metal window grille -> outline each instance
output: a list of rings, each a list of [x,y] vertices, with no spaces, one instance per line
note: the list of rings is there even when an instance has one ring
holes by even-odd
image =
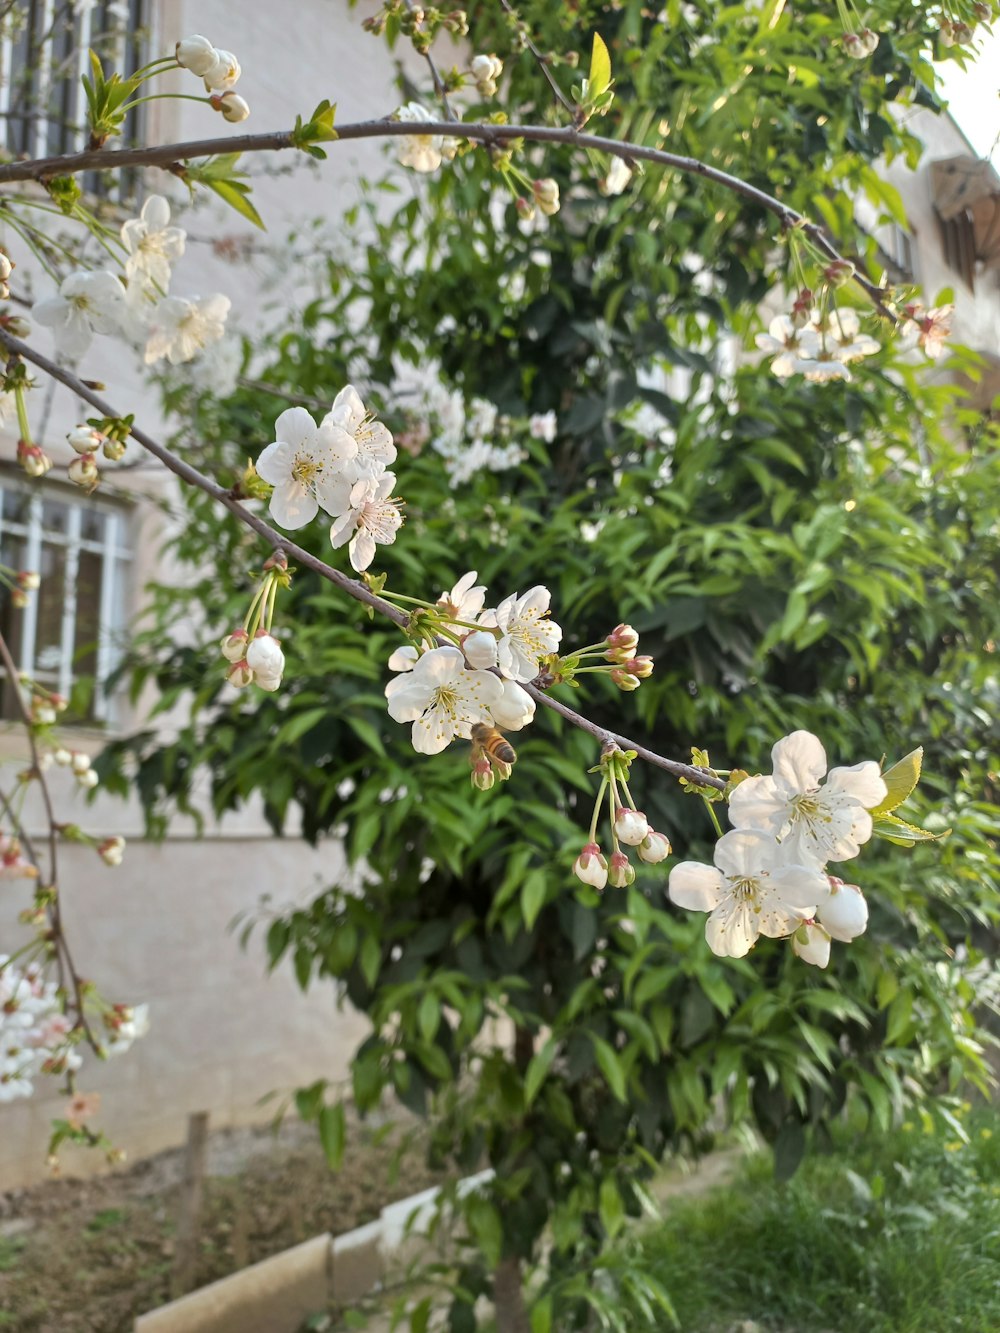
[[[42,583],[23,610],[12,607],[8,589],[0,589],[0,628],[20,669],[50,689],[68,698],[75,682],[85,676],[96,680],[85,715],[98,723],[113,720],[113,703],[105,683],[120,660],[126,621],[126,598],[131,551],[127,548],[127,511],[104,501],[59,495],[47,484],[44,497],[38,488],[19,485],[15,478],[0,477],[0,561],[10,569],[38,571]],[[0,702],[0,715],[7,719],[19,716],[11,682],[4,680]]]
[[[68,0],[15,0],[0,19],[0,145],[12,154],[40,157],[81,150],[87,143],[86,99],[80,78],[90,72],[90,48],[103,58],[106,70],[114,69],[127,76],[145,63],[149,40],[146,28],[151,0],[102,0],[95,4],[73,4]],[[136,193],[138,177],[135,171],[88,173],[81,179],[85,191],[124,204]],[[127,113],[121,141],[125,145],[138,143],[142,134],[144,106]]]
[[[970,290],[974,289],[976,269],[976,244],[974,227],[972,217],[968,210],[964,210],[947,219],[938,216],[938,220],[945,261],[962,279]]]

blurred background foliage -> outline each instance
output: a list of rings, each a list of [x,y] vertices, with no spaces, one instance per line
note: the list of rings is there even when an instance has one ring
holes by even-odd
[[[996,592],[1000,538],[1000,467],[995,428],[891,345],[842,384],[780,383],[749,355],[764,300],[783,280],[786,249],[775,217],[695,178],[650,169],[616,199],[598,192],[608,164],[579,153],[527,148],[518,165],[560,181],[563,209],[544,229],[523,228],[488,152],[470,152],[429,180],[389,172],[342,221],[343,243],[320,260],[314,293],[282,327],[258,331],[244,353],[253,381],[222,401],[174,383],[166,392],[184,446],[228,484],[271,438],[274,416],[298,398],[326,403],[350,379],[401,437],[420,438],[411,392],[430,376],[515,418],[553,410],[560,426],[551,446],[535,440],[522,467],[451,484],[432,441],[401,452],[396,468],[408,521],[377,561],[395,591],[432,599],[474,567],[496,600],[544,581],[567,646],[597,641],[622,619],[637,626],[657,671],[631,696],[597,683],[559,694],[597,721],[678,759],[703,746],[720,767],[767,768],[770,744],[798,726],[817,732],[834,764],[925,748],[924,781],[903,815],[952,836],[927,847],[867,847],[856,873],[873,909],[870,930],[819,973],[766,939],[742,962],[713,958],[697,918],[667,904],[665,867],[642,867],[632,889],[596,895],[570,875],[590,817],[596,743],[546,711],[518,738],[514,778],[487,794],[471,789],[463,744],[426,760],[384,712],[385,661],[401,637],[305,570],[277,609],[289,667],[278,695],[224,688],[216,643],[241,618],[265,549],[197,492],[178,494],[171,546],[183,577],[153,590],[153,612],[128,661],[134,683],[189,719],[166,739],[154,726],[107,748],[104,781],[138,785],[154,835],[209,792],[216,815],[258,795],[277,834],[294,814],[309,840],[336,833],[368,868],[363,892],[333,884],[306,910],[262,916],[271,963],[290,953],[302,986],[334,984],[373,1024],[353,1063],[353,1098],[364,1112],[388,1089],[432,1122],[435,1152],[466,1170],[495,1166],[493,1193],[465,1205],[474,1241],[452,1305],[452,1328],[475,1328],[474,1303],[502,1259],[535,1257],[545,1228],[555,1241],[534,1331],[582,1323],[599,1287],[576,1282],[644,1203],[643,1178],[667,1150],[702,1150],[725,1121],[752,1122],[776,1145],[779,1173],[793,1172],[809,1138],[820,1144],[848,1097],[885,1129],[916,1099],[950,1119],[963,1080],[984,1083],[982,1007],[992,1000],[998,874]],[[564,53],[597,29],[610,45],[618,98],[599,131],[697,155],[826,220],[845,251],[876,264],[875,243],[854,227],[851,195],[867,192],[889,218],[901,207],[872,165],[878,155],[920,155],[899,109],[935,105],[930,10],[891,1],[877,6],[881,44],[867,63],[845,58],[833,5],[668,3],[657,18],[639,4],[526,2],[518,10],[540,48]],[[558,119],[536,63],[511,54],[512,23],[493,6],[472,6],[470,46],[506,59],[500,102],[512,118]],[[702,805],[661,772],[637,766],[636,799],[681,857],[711,857],[712,828]],[[343,1124],[321,1085],[299,1101],[338,1158]],[[604,1271],[606,1302],[637,1278],[628,1265]],[[323,524],[298,539],[330,559]]]

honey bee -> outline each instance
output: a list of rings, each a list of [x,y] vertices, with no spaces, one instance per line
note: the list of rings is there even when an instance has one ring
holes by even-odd
[[[505,736],[495,727],[482,723],[476,723],[471,728],[471,740],[475,751],[481,751],[495,764],[513,765],[516,761],[516,752]]]

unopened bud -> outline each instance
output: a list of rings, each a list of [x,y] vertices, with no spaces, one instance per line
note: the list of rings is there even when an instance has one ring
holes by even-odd
[[[534,181],[532,187],[534,200],[545,215],[551,216],[557,213],[560,207],[559,188],[558,183],[551,178],[542,178]]]
[[[614,684],[623,692],[631,692],[640,688],[641,680],[633,674],[621,668],[616,668],[609,673]]]
[[[632,884],[635,879],[635,871],[626,854],[620,851],[613,853],[609,859],[609,868],[608,875],[609,881],[613,887],[623,888]]]
[[[52,461],[39,446],[27,442],[23,440],[18,440],[16,454],[18,463],[27,475],[34,477],[44,476],[52,467]]]
[[[637,846],[645,839],[649,832],[649,826],[644,814],[640,811],[619,807],[616,813],[614,824],[614,831],[617,838],[626,845]]]
[[[653,672],[654,664],[652,657],[648,655],[641,655],[620,663],[623,669],[641,680],[649,678]]]
[[[235,630],[221,641],[221,650],[224,657],[230,662],[239,662],[245,658],[249,640],[246,630],[241,627]]]
[[[226,674],[227,681],[237,688],[245,688],[253,681],[253,672],[244,658],[232,664]]]
[[[116,867],[121,865],[126,844],[124,837],[115,835],[106,839],[98,845],[97,850],[102,860],[109,866]]]
[[[0,281],[6,281],[10,276],[14,266],[5,251],[0,250]]]
[[[824,270],[824,279],[833,286],[840,286],[850,281],[855,273],[855,266],[849,260],[839,259],[830,263]]]
[[[227,91],[221,94],[213,94],[208,100],[213,109],[220,111],[227,122],[234,123],[239,123],[247,119],[250,113],[249,105],[244,98],[232,91]]]
[[[125,455],[127,447],[125,442],[115,438],[109,438],[104,441],[102,451],[104,456],[108,461],[117,462]]]
[[[608,879],[608,862],[602,853],[598,844],[592,842],[585,845],[575,862],[573,868],[573,872],[582,882],[600,890],[606,886]]]
[[[471,781],[474,788],[485,791],[492,789],[495,782],[494,769],[487,758],[480,756],[472,761]]]
[[[629,656],[633,655],[638,646],[639,640],[638,632],[629,624],[621,623],[607,636],[606,642],[609,649],[622,650]]]
[[[97,431],[86,425],[79,425],[67,434],[67,441],[79,455],[93,454],[100,446],[104,437]]]
[[[99,484],[100,478],[99,470],[93,454],[87,453],[78,457],[70,463],[67,471],[69,479],[75,484],[91,492]]]
[[[523,196],[519,196],[515,202],[515,207],[519,217],[526,221],[531,221],[534,219],[536,210],[531,202]]]
[[[671,853],[671,845],[666,836],[650,829],[645,839],[639,844],[637,849],[640,859],[644,862],[650,864],[656,864],[664,860]]]
[[[36,591],[40,585],[40,576],[37,572],[23,570],[18,572],[17,577],[17,582],[21,589],[27,592]]]

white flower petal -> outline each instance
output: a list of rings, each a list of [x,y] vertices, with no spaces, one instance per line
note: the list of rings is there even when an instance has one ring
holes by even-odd
[[[668,893],[671,900],[677,905],[688,910],[709,912],[717,907],[724,892],[723,875],[714,867],[691,861],[678,863],[670,872]]]
[[[804,730],[799,730],[779,740],[772,748],[772,760],[775,777],[801,793],[818,787],[827,770],[827,757],[823,746],[816,736]]]

